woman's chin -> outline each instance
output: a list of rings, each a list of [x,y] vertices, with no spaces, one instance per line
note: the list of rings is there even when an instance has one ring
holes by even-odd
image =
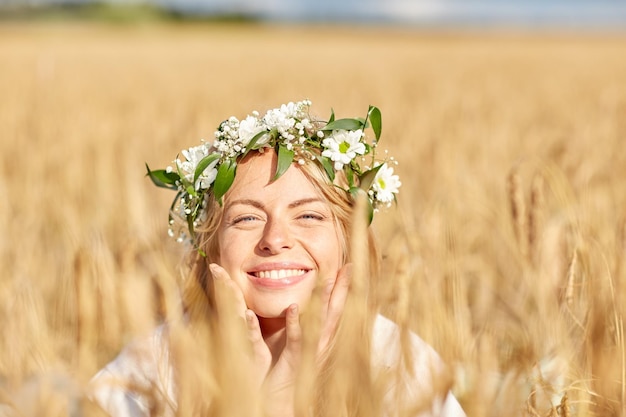
[[[301,314],[308,303],[311,296],[311,292],[307,287],[306,291],[294,292],[290,294],[262,293],[253,294],[249,292],[246,298],[246,303],[253,312],[260,318],[270,319],[277,318],[285,318],[287,309],[294,304],[298,305],[298,308]]]
[[[267,312],[263,312],[257,313],[255,312],[259,320],[266,320],[264,321],[278,319],[284,320],[285,319],[285,315],[284,311],[281,313]]]
[[[265,306],[262,308],[254,308],[252,309],[259,318],[264,319],[276,319],[280,318],[284,319],[286,315],[286,311],[290,304],[281,304],[269,307]]]
[[[294,304],[298,305],[299,310],[301,314],[307,303],[306,300],[288,300],[290,301],[279,302],[273,303],[268,305],[267,303],[260,307],[258,306],[251,308],[260,319],[284,319],[286,316],[286,312],[289,307]]]

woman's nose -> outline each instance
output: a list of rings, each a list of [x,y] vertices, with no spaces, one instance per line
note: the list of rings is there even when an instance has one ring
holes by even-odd
[[[293,247],[293,237],[290,231],[289,226],[286,221],[279,219],[269,219],[265,225],[259,247],[262,251],[272,253],[278,253],[290,248]]]

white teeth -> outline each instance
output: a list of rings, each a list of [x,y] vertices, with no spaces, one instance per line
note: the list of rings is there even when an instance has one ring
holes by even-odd
[[[278,270],[274,270],[260,271],[256,273],[257,278],[270,279],[282,279],[287,277],[298,276],[302,275],[307,272],[302,269],[282,269]]]

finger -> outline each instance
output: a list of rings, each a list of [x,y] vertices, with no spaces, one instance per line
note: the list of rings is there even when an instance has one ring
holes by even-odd
[[[248,309],[245,312],[246,323],[249,337],[250,340],[253,345],[254,346],[260,343],[266,346],[263,339],[258,318],[252,310]]]
[[[242,292],[240,288],[231,278],[226,270],[222,267],[212,262],[209,266],[210,270],[215,282],[219,285],[223,285],[223,288],[227,289],[234,299],[235,301],[236,310],[243,315],[247,308],[247,306]]]
[[[341,284],[338,280],[342,279],[342,272],[345,267],[344,265],[338,272],[337,276],[331,278],[324,282],[320,298],[321,304],[321,317],[322,323],[325,323],[328,317],[329,311],[332,308],[331,303],[335,287],[337,284]],[[336,291],[335,296],[334,307],[337,308],[337,303],[341,301],[338,297],[341,293],[341,291]]]
[[[299,316],[299,308],[297,304],[291,304],[288,308],[286,314],[286,345],[284,354],[288,354],[291,359],[290,361],[293,365],[299,359],[302,345],[302,337]]]
[[[328,305],[328,310],[326,320],[328,322],[337,322],[344,309],[351,282],[352,270],[352,264],[345,264],[340,270],[333,286]]]
[[[231,279],[228,273],[224,268],[219,265],[215,263],[211,263],[210,265],[209,263],[209,269],[214,280],[217,282],[225,283]]]
[[[252,353],[254,358],[254,362],[258,368],[259,376],[259,382],[262,382],[270,368],[272,359],[269,349],[263,338],[258,318],[252,310],[248,309],[245,312],[246,325],[248,333],[248,337],[252,348]]]
[[[346,264],[339,271],[337,277],[329,291],[328,301],[323,312],[322,323],[322,327],[318,344],[318,355],[324,356],[337,329],[339,321],[344,310],[345,305],[350,285],[352,268],[352,264]]]

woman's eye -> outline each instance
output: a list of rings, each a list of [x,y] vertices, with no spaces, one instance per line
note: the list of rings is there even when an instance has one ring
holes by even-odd
[[[240,216],[235,218],[232,222],[233,224],[237,224],[253,222],[253,221],[258,220],[258,217],[250,215],[246,215],[244,216]]]
[[[325,217],[321,215],[316,213],[304,213],[299,216],[300,219],[307,220],[323,220],[324,218]]]

